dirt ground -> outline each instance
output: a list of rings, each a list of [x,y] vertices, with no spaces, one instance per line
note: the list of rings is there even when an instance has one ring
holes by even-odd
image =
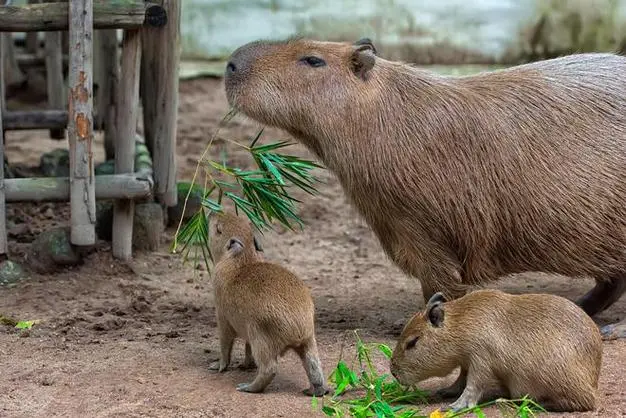
[[[182,264],[179,257],[168,252],[175,229],[165,231],[160,251],[152,253],[136,253],[133,261],[126,264],[113,260],[108,243],[101,243],[82,265],[51,276],[33,274],[13,288],[0,288],[0,314],[26,320],[41,320],[27,333],[0,324],[0,417],[300,417],[321,415],[312,411],[310,399],[299,393],[308,383],[296,355],[289,354],[280,362],[281,370],[265,394],[254,395],[236,392],[235,384],[253,379],[254,374],[236,369],[221,375],[212,374],[206,366],[217,357],[218,346],[211,281],[204,269]],[[283,263],[301,276],[312,289],[316,305],[318,339],[324,371],[329,374],[338,359],[345,340],[344,353],[354,354],[353,337],[343,338],[348,331],[359,328],[364,340],[393,343],[404,321],[423,305],[418,281],[406,277],[387,260],[372,233],[348,206],[338,182],[328,172],[318,171],[322,183],[318,197],[295,193],[304,201],[299,210],[307,228],[299,233],[278,229],[263,236],[266,258]],[[221,79],[204,79],[181,82],[177,151],[178,179],[191,179],[197,161],[227,108]],[[37,233],[54,225],[69,225],[69,211],[66,204],[25,205],[9,205],[8,218],[13,227],[9,247],[12,259],[29,264],[23,257]],[[593,413],[571,415],[578,417],[617,417],[626,415],[626,340],[604,343],[604,362],[601,377],[599,410]],[[591,287],[593,282],[536,274],[528,274],[503,280],[493,286],[512,292],[548,292],[571,298],[578,297]],[[47,131],[8,132],[7,149],[10,163],[38,164],[42,152],[67,145],[48,139]],[[259,126],[238,116],[220,136],[247,141]],[[226,148],[231,163],[242,167],[251,164],[246,152],[220,140],[212,153],[217,156],[221,146]],[[626,297],[597,318],[602,325],[626,315]],[[283,133],[266,129],[265,140],[287,138]],[[243,345],[235,345],[235,364],[243,359]],[[95,159],[102,162],[103,152],[100,135]],[[298,144],[290,152],[312,157]],[[427,405],[423,412],[431,412],[438,405]],[[382,371],[387,365],[379,360]]]

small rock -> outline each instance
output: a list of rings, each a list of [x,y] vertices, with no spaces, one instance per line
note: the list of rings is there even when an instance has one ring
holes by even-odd
[[[62,267],[78,265],[82,260],[81,255],[76,247],[70,243],[70,227],[63,227],[48,230],[41,233],[32,243],[27,257],[29,261],[31,268],[38,273],[46,274],[56,272]]]
[[[177,225],[180,221],[182,215],[183,219],[183,223],[189,219],[201,209],[201,200],[203,192],[202,188],[198,186],[194,186],[185,207],[185,200],[191,186],[191,183],[183,182],[177,183],[177,190],[178,196],[177,201],[177,205],[167,209],[168,226]],[[185,208],[184,213],[183,212],[184,206]]]
[[[65,148],[61,149],[56,149],[50,152],[43,154],[40,159],[40,169],[43,175],[47,177],[69,177],[69,149]]]
[[[21,280],[26,278],[27,276],[22,266],[10,260],[6,260],[0,264],[0,285],[5,286],[14,284]]]
[[[152,202],[148,203],[143,203],[135,205],[135,209],[133,227],[133,245],[136,249],[150,251],[155,251],[159,248],[161,240],[161,236],[164,230],[163,214],[163,210],[160,204]]]

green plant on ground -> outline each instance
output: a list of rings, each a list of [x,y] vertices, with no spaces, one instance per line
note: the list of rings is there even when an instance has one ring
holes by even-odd
[[[463,417],[473,413],[478,417],[485,417],[483,409],[493,405],[497,406],[503,416],[513,416],[521,418],[534,417],[536,412],[545,410],[527,397],[516,400],[499,399],[470,408],[454,412],[443,412],[436,410],[425,416],[415,404],[427,402],[427,393],[416,388],[403,386],[388,374],[380,374],[375,368],[372,360],[375,354],[384,356],[385,361],[389,361],[393,352],[387,345],[380,343],[364,343],[356,331],[353,332],[356,338],[356,353],[350,367],[343,359],[343,347],[337,365],[329,377],[329,381],[335,388],[331,396],[312,399],[313,410],[318,410],[330,417],[346,417],[365,418],[369,417],[392,418],[452,418]],[[345,397],[349,388],[361,396]]]
[[[227,166],[224,156],[220,162],[206,157],[221,128],[236,115],[236,111],[231,111],[223,118],[199,160],[184,203],[183,214],[192,191],[201,191],[201,207],[183,226],[183,218],[180,219],[171,251],[183,254],[184,262],[192,256],[196,264],[201,254],[208,269],[211,259],[207,215],[211,212],[224,212],[223,199],[227,197],[234,205],[236,213],[243,212],[260,232],[271,228],[273,221],[277,221],[287,228],[293,230],[295,225],[302,228],[303,223],[297,213],[296,204],[300,202],[289,194],[288,189],[294,186],[310,194],[317,194],[315,183],[320,181],[310,173],[315,168],[324,168],[315,162],[278,152],[292,143],[281,141],[260,145],[259,141],[263,133],[262,128],[249,145],[244,145],[232,140],[226,139],[249,153],[257,168],[251,171]],[[203,186],[195,184],[201,169],[204,176]],[[230,177],[230,181],[223,180]]]

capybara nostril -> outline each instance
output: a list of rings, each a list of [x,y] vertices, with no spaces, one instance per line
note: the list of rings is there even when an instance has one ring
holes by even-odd
[[[235,65],[232,61],[230,61],[227,63],[226,70],[227,75],[229,75],[235,73],[237,69]]]

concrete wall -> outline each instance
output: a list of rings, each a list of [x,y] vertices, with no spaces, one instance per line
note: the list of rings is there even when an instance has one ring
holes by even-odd
[[[623,46],[626,50],[626,0],[351,0],[183,0],[183,55],[188,58],[223,58],[239,45],[260,38],[283,38],[297,34],[328,40],[354,40],[364,36],[372,37],[384,56],[423,64],[436,63],[469,63],[510,62],[559,54],[577,50],[612,50]]]

